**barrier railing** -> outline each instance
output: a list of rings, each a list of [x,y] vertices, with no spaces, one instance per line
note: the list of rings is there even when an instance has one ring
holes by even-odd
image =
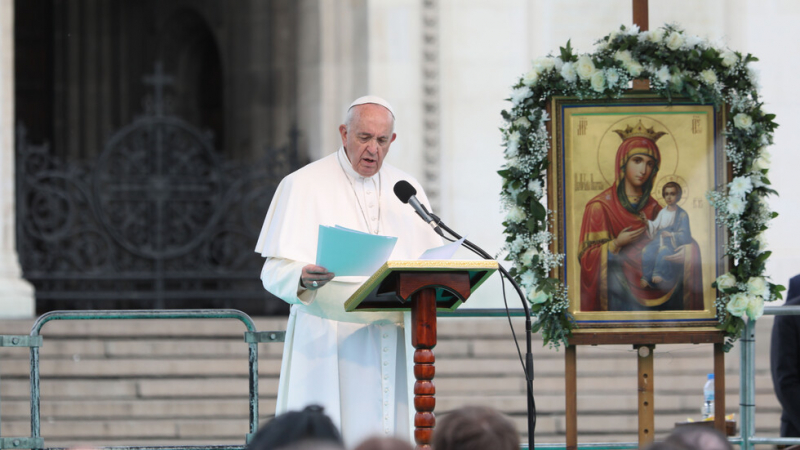
[[[249,432],[245,438],[245,445],[185,446],[127,446],[99,447],[108,450],[242,450],[258,428],[258,343],[284,342],[285,331],[257,331],[253,320],[246,314],[237,310],[224,309],[220,310],[178,310],[54,311],[40,316],[33,325],[30,334],[17,336],[5,335],[0,336],[0,346],[11,347],[30,347],[31,363],[30,388],[31,392],[31,437],[0,437],[0,449],[44,449],[44,441],[40,431],[39,349],[43,341],[40,331],[46,323],[55,320],[208,319],[237,319],[245,325],[244,341],[249,345]],[[748,321],[740,340],[740,435],[729,439],[732,444],[740,445],[742,450],[750,450],[756,445],[800,445],[800,438],[760,437],[755,434],[755,329],[757,321]],[[577,445],[579,449],[593,450],[638,449],[638,442],[620,442],[616,443],[585,443]],[[439,314],[444,317],[497,317],[506,315],[505,310],[465,310]],[[765,307],[764,315],[800,315],[800,306]],[[563,444],[537,444],[536,448],[557,449],[567,449]],[[511,316],[520,316],[515,311]]]
[[[800,445],[800,438],[760,437],[755,435],[755,328],[757,321],[748,321],[740,339],[740,432],[739,436],[728,438],[732,444],[740,445],[742,450],[751,450],[756,445]],[[477,309],[462,309],[447,313],[440,313],[439,317],[505,317],[507,313],[504,309],[481,310]],[[616,450],[639,449],[638,442],[620,442],[618,443],[586,443],[577,445],[579,449],[592,450]],[[764,315],[800,315],[800,306],[771,306],[764,309]],[[536,448],[560,450],[566,450],[566,446],[558,444],[536,444]],[[512,311],[511,315],[515,317],[523,315],[521,311]],[[528,445],[523,445],[522,449],[527,449]]]
[[[44,441],[40,431],[40,394],[39,349],[43,341],[40,331],[46,323],[56,320],[139,320],[194,319],[235,319],[241,321],[245,326],[244,340],[249,347],[249,432],[245,438],[245,445],[191,446],[154,446],[150,447],[132,446],[100,447],[105,449],[124,450],[199,450],[204,449],[227,450],[242,450],[258,428],[258,343],[284,342],[285,332],[272,331],[258,332],[251,317],[241,311],[229,309],[219,310],[94,310],[72,311],[52,311],[41,316],[34,322],[29,336],[0,336],[0,346],[30,347],[31,437],[0,437],[0,449],[44,449]]]

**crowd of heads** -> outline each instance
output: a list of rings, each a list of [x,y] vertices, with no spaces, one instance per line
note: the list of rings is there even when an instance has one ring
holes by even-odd
[[[481,406],[467,406],[443,415],[434,428],[432,450],[516,450],[520,448],[520,439],[518,431],[510,419],[493,408]],[[248,445],[247,450],[346,450],[345,445],[337,428],[321,407],[311,405],[300,411],[294,411],[279,415],[261,428]],[[707,424],[697,424],[678,427],[663,440],[651,444],[643,450],[732,450],[732,446],[724,435]],[[394,437],[372,437],[358,444],[353,450],[413,450],[414,446],[408,441]]]
[[[510,419],[494,409],[480,406],[470,406],[445,414],[438,422],[434,432],[432,445],[434,450],[518,450],[520,446],[519,434]],[[247,450],[342,450],[346,448],[337,428],[321,407],[311,405],[300,411],[292,411],[278,416],[263,426],[256,434],[248,445]],[[408,441],[394,437],[372,437],[358,444],[353,450],[413,450],[414,446]]]

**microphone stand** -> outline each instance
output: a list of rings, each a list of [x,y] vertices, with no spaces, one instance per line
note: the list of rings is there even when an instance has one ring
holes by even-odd
[[[498,263],[498,268],[501,273],[512,285],[517,292],[521,300],[525,314],[526,347],[525,362],[525,369],[527,393],[527,427],[529,444],[528,449],[534,449],[534,433],[536,421],[535,404],[534,399],[532,382],[534,378],[531,336],[531,315],[529,306],[526,297],[520,287],[513,279],[503,266]],[[494,260],[494,258],[475,244],[465,239],[463,245],[470,250],[487,260]],[[463,238],[441,221],[440,218],[434,214],[430,213],[428,214],[435,219],[436,224],[457,239]]]

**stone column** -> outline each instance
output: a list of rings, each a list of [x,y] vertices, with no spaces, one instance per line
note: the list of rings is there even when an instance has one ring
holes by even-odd
[[[0,1],[0,318],[32,318],[35,312],[34,291],[32,285],[21,277],[21,270],[15,245],[15,217],[14,112],[14,22],[13,1]]]

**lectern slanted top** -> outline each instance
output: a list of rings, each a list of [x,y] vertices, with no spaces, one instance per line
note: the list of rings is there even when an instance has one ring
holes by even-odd
[[[388,261],[380,268],[344,303],[345,311],[411,311],[410,298],[402,298],[398,288],[399,273],[423,273],[434,274],[443,276],[448,274],[461,273],[468,275],[469,293],[464,297],[446,285],[446,279],[435,279],[440,283],[433,286],[436,292],[436,310],[441,311],[452,311],[458,308],[466,299],[475,290],[498,269],[498,263],[493,260],[396,260]]]

